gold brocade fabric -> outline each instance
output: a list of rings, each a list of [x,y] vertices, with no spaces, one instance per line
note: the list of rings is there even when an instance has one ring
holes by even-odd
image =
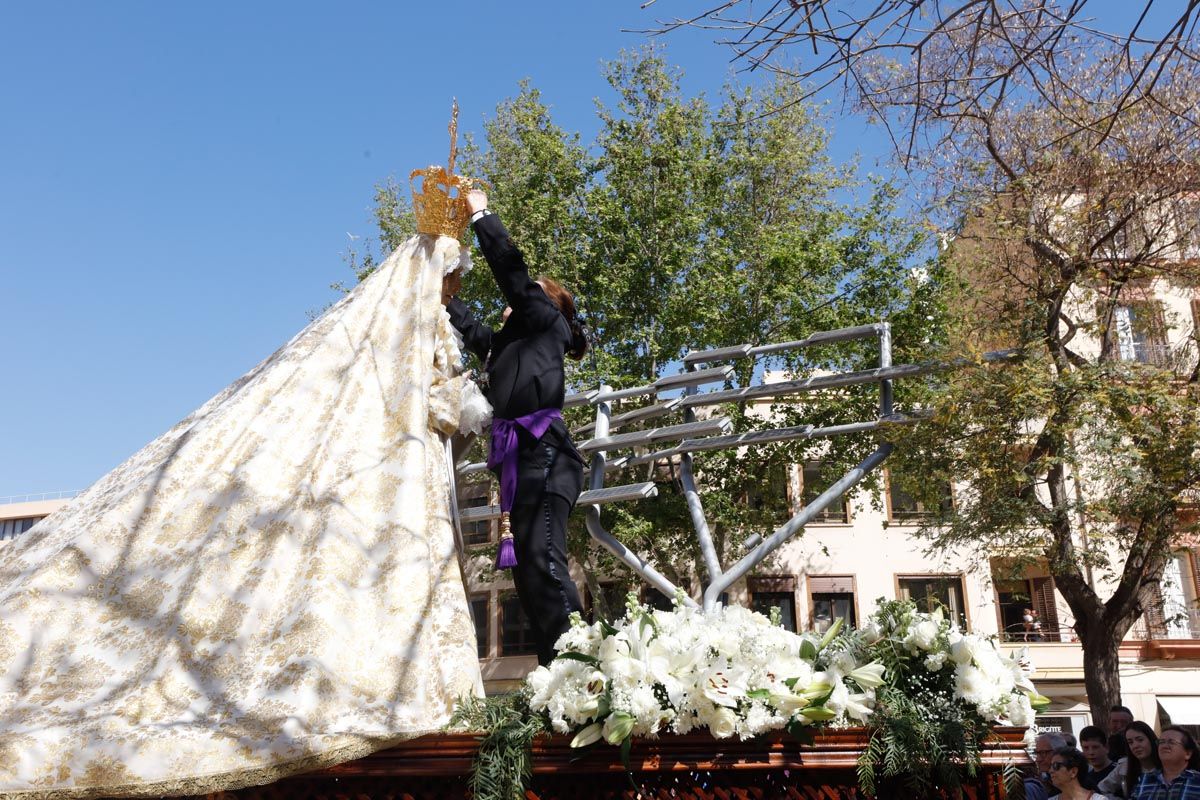
[[[37,797],[192,794],[270,781],[289,773],[344,761],[445,725],[457,697],[482,692],[475,639],[451,525],[445,452],[439,432],[453,427],[453,407],[461,390],[457,344],[439,299],[443,271],[460,254],[458,242],[446,237],[416,236],[400,247],[370,278],[276,353],[27,534],[0,546],[0,796]]]

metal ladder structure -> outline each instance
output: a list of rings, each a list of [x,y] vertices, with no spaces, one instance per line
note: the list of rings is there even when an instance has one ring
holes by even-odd
[[[643,580],[671,598],[678,589],[646,559],[629,549],[601,524],[601,505],[653,497],[658,493],[654,481],[606,486],[607,474],[665,459],[677,459],[684,495],[704,563],[702,609],[712,610],[723,592],[746,575],[884,462],[894,447],[886,441],[769,535],[754,534],[746,543],[746,552],[728,568],[720,564],[696,481],[693,462],[694,453],[751,447],[768,443],[801,439],[820,439],[884,429],[889,426],[919,421],[923,416],[896,414],[893,405],[893,381],[966,366],[968,359],[893,366],[890,324],[881,322],[813,334],[805,339],[759,346],[741,345],[690,352],[683,357],[684,370],[646,385],[618,390],[602,384],[598,389],[567,396],[563,407],[595,406],[595,421],[571,432],[577,438],[591,436],[577,446],[585,456],[590,456],[589,484],[576,503],[585,508],[588,533]],[[698,417],[696,409],[734,402],[749,402],[864,384],[879,384],[878,413],[873,420],[821,427],[810,425],[759,429],[731,434],[733,420],[724,416]],[[803,379],[703,391],[701,387],[730,380],[735,370],[728,362],[830,344],[867,339],[877,339],[879,367],[867,370],[825,373]],[[462,524],[499,518],[500,510],[496,505],[458,509]],[[647,405],[613,416],[614,402],[640,397],[648,399]],[[459,477],[486,471],[485,462],[458,466]],[[998,351],[983,355],[985,363],[1013,358],[1015,351]],[[663,426],[652,423],[682,412],[682,422]],[[682,390],[682,395],[660,400],[660,395]],[[697,606],[685,591],[685,603]],[[644,426],[618,433],[637,424]]]

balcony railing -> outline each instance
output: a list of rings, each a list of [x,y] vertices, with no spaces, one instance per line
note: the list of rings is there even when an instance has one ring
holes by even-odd
[[[1001,641],[1009,643],[1059,643],[1076,641],[1074,631],[1068,627],[1060,625],[1051,625],[1042,623],[1041,629],[1028,630],[1022,622],[1010,626],[1001,632]]]
[[[1196,362],[1196,355],[1193,348],[1186,344],[1178,347],[1168,344],[1136,342],[1119,347],[1118,356],[1122,361],[1146,364],[1181,374],[1190,372]]]
[[[1145,617],[1140,618],[1130,631],[1130,638],[1142,640],[1200,640],[1200,609],[1188,609],[1169,615],[1162,621],[1157,620],[1152,624],[1148,623]]]
[[[11,504],[73,498],[79,494],[81,490],[64,490],[66,491],[51,492],[36,494],[31,494],[4,496],[0,496],[0,505],[6,505]]]

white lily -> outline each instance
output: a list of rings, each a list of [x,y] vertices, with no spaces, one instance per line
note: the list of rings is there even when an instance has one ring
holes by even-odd
[[[570,744],[571,748],[577,748],[584,747],[600,740],[603,734],[603,725],[600,723],[593,723],[580,730],[572,740]]]
[[[736,707],[739,699],[746,696],[745,674],[740,670],[732,668],[723,658],[702,674],[699,683],[705,697],[715,704],[726,707]]]
[[[860,687],[866,689],[872,689],[877,688],[884,683],[883,677],[886,670],[883,664],[876,662],[858,667],[849,673],[849,677]]]

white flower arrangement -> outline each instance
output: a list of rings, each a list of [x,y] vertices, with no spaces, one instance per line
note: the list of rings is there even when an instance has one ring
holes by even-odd
[[[948,669],[953,673],[952,699],[968,704],[985,723],[1024,727],[1032,725],[1035,707],[1047,705],[1049,700],[1038,694],[1031,680],[1033,668],[1028,659],[1005,655],[992,638],[960,631],[945,618],[940,609],[930,613],[916,611],[910,603],[881,603],[879,611],[872,617],[870,642],[859,633],[863,646],[892,667],[893,673],[928,673],[927,678]],[[931,687],[938,684],[925,681]],[[883,652],[890,647],[890,655]]]
[[[865,722],[872,712],[876,688],[883,683],[883,665],[863,661],[835,641],[836,628],[823,637],[789,632],[762,615],[734,605],[706,613],[677,604],[673,611],[651,610],[631,599],[625,616],[614,623],[585,624],[579,617],[556,644],[560,654],[549,666],[537,668],[527,679],[531,710],[547,712],[553,729],[561,733],[576,731],[574,746],[582,746],[603,739],[617,745],[631,736],[653,737],[665,732],[682,734],[705,727],[715,738],[750,738],[769,731],[828,722],[851,724]]]
[[[877,689],[896,689],[897,672],[921,672],[921,682],[950,689],[951,671],[953,701],[961,701],[986,724],[1030,725],[1035,704],[1045,700],[1034,691],[1029,664],[1004,656],[990,639],[954,630],[941,615],[916,612],[910,604],[884,604],[863,629],[841,635],[837,623],[824,635],[791,633],[767,617],[737,606],[721,607],[707,613],[678,603],[670,612],[641,606],[631,594],[625,616],[615,622],[587,624],[576,615],[569,630],[556,642],[559,655],[550,665],[537,668],[526,678],[530,710],[546,713],[555,732],[575,734],[572,746],[581,747],[603,739],[612,745],[625,744],[634,736],[647,737],[705,729],[716,738],[749,738],[782,728],[798,734],[810,726],[868,724],[875,711]]]

